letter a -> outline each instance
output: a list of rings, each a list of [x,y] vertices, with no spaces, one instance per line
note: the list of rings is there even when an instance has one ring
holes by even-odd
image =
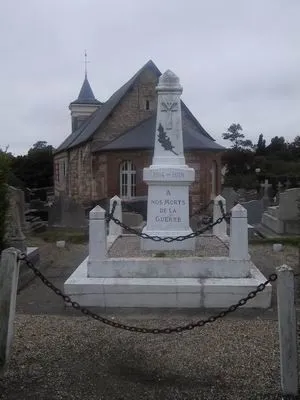
[[[166,194],[167,196],[171,196],[170,190],[167,190]]]

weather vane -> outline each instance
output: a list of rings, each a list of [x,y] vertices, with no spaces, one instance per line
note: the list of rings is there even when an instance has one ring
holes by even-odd
[[[87,60],[87,52],[85,49],[85,54],[84,55],[85,59],[84,64],[85,62],[85,77],[87,77],[87,64],[91,62]]]

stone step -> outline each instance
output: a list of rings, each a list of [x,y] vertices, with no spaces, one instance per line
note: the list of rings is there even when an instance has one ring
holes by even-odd
[[[47,228],[47,223],[41,220],[37,221],[36,221],[32,223],[30,227],[31,229],[31,231],[38,232],[44,232]]]
[[[242,298],[246,297],[250,291],[254,290],[259,284],[265,281],[265,278],[255,266],[251,271],[251,276],[247,278],[147,278],[91,278],[87,277],[87,258],[67,280],[64,285],[64,290],[66,294],[83,306],[114,307],[167,308],[224,308],[236,303]],[[270,308],[272,287],[270,283],[263,292],[247,303],[244,307],[255,308]]]
[[[285,231],[284,230],[283,222],[281,221],[277,218],[271,215],[267,212],[265,212],[262,216],[261,224],[265,226],[272,231],[277,234],[281,234]]]
[[[276,238],[280,236],[274,232],[267,227],[261,224],[257,224],[259,225],[255,225],[255,230],[264,238]]]
[[[272,216],[277,218],[278,216],[279,208],[276,206],[270,206],[268,207],[266,212]]]

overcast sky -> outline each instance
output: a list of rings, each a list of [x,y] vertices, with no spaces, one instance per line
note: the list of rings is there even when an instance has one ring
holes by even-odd
[[[9,150],[15,154],[27,153],[32,144],[43,139],[56,148],[70,132],[71,125],[68,106],[78,95],[84,76],[84,49],[89,53],[88,76],[95,95],[100,101],[104,101],[151,58],[161,71],[171,69],[180,77],[183,88],[182,98],[203,126],[220,144],[224,144],[220,136],[232,122],[240,123],[246,136],[256,142],[260,132],[268,139],[280,134],[290,140],[300,133],[300,0],[294,0],[134,0],[10,0],[0,2],[1,100],[0,112],[1,116],[0,144],[2,148],[9,144]]]

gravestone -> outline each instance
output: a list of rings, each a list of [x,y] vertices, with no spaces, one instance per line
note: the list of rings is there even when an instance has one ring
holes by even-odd
[[[21,202],[24,197],[20,194],[20,190],[10,186],[8,188],[8,197],[9,205],[7,213],[6,224],[6,232],[5,239],[8,245],[16,248],[22,251],[26,251],[25,236],[22,230],[22,221],[25,227],[25,205]]]
[[[71,228],[79,228],[86,227],[88,223],[86,216],[85,209],[73,199],[62,195],[62,196],[57,197],[53,204],[49,209],[48,214],[48,226],[55,226]]]
[[[261,187],[263,191],[263,195],[262,197],[265,209],[271,204],[273,200],[272,201],[273,195],[272,184],[269,184],[269,183],[268,179],[265,179],[264,183],[260,184]]]
[[[279,211],[279,219],[286,221],[293,221],[298,220],[300,219],[299,217],[300,211],[298,207],[300,207],[300,204],[298,204],[298,201],[300,201],[300,189],[298,188],[291,188],[293,189],[289,189],[284,192],[280,194]]]
[[[254,200],[242,203],[241,204],[247,211],[248,218],[248,222],[251,226],[252,225],[260,223],[264,210],[264,203],[262,199],[258,200]]]
[[[294,189],[289,189],[282,193],[280,193],[279,200],[279,205],[277,206],[268,207],[264,213],[262,217],[262,225],[266,227],[272,231],[278,234],[300,234],[300,212],[299,208],[300,206],[299,202],[300,198],[300,188],[292,188]]]
[[[222,191],[221,195],[226,201],[226,206],[228,211],[230,211],[238,201],[239,200],[239,196],[237,192],[231,187],[224,187]]]
[[[123,212],[122,215],[122,222],[126,225],[132,228],[139,228],[141,227],[143,223],[143,219],[142,215],[132,212]]]
[[[183,150],[183,144],[181,110],[180,96],[183,91],[178,78],[172,71],[168,70],[160,77],[156,90],[158,95],[156,129],[154,153],[152,164],[149,168],[145,168],[143,172],[143,179],[148,185],[147,224],[142,232],[151,236],[168,237],[174,237],[187,235],[192,233],[189,223],[189,187],[195,178],[195,170],[186,166]],[[188,250],[195,250],[195,239],[190,239],[179,242],[155,242],[149,239],[141,239],[141,245],[143,250]]]

